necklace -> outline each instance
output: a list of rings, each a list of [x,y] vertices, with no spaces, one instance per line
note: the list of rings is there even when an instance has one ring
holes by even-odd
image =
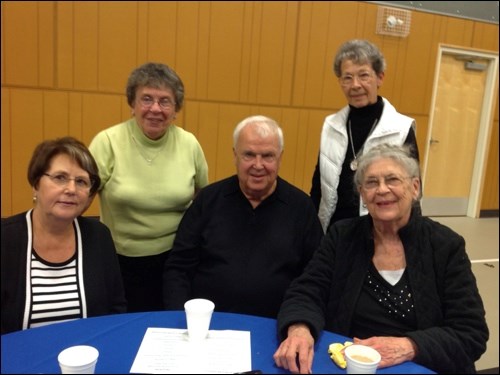
[[[350,168],[352,171],[356,171],[358,166],[357,156],[361,155],[364,145],[366,141],[369,137],[373,131],[378,121],[376,118],[363,144],[357,154],[355,152],[353,141],[351,126],[351,120],[348,121],[348,126],[350,142],[352,151],[354,158],[351,162],[350,164]]]
[[[133,135],[132,134],[132,138],[140,154],[145,160],[148,165],[152,165],[152,163],[158,156],[166,145],[166,140],[164,143],[156,153],[152,156],[147,155],[140,146],[139,143]]]

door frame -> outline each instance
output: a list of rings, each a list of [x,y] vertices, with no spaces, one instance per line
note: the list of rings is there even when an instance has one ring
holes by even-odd
[[[498,80],[499,60],[498,53],[491,51],[473,49],[443,44],[439,44],[438,49],[430,111],[429,122],[426,140],[425,155],[422,175],[424,196],[422,199],[422,206],[425,207],[425,184],[428,160],[433,128],[435,101],[438,93],[438,80],[440,75],[441,63],[441,58],[443,54],[454,55],[468,55],[480,59],[485,59],[489,61],[486,73],[486,79],[484,92],[484,96],[482,104],[476,149],[474,160],[471,185],[467,207],[467,217],[479,217],[480,213],[480,209],[482,188],[484,182],[489,146],[489,139],[493,122],[493,118],[495,107],[496,90],[498,89]],[[431,215],[440,216],[439,213],[432,213]]]

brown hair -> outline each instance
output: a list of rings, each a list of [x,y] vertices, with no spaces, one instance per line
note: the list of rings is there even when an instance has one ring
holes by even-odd
[[[44,141],[36,147],[29,163],[27,174],[28,180],[31,186],[37,189],[40,179],[49,168],[52,160],[56,155],[65,154],[77,162],[79,166],[87,172],[92,183],[89,196],[94,196],[99,188],[101,180],[100,179],[96,162],[88,149],[83,143],[75,138],[67,136],[65,137]]]

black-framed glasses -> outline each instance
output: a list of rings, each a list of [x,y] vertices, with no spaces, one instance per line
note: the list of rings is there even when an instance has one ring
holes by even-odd
[[[167,97],[161,98],[157,100],[150,96],[144,96],[138,99],[142,107],[147,108],[153,107],[152,106],[156,103],[158,103],[159,107],[164,110],[171,109],[175,107],[176,102]]]
[[[44,173],[44,175],[50,178],[52,182],[61,187],[67,186],[71,180],[73,180],[77,189],[82,190],[90,190],[95,182],[91,179],[86,177],[80,176],[73,178],[71,178],[67,175],[63,173],[53,174]]]

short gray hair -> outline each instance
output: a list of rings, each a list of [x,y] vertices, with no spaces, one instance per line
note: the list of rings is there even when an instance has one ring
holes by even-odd
[[[416,158],[412,157],[412,146],[406,145],[402,146],[384,143],[370,149],[363,153],[358,159],[358,165],[354,175],[354,184],[356,188],[360,187],[364,181],[365,173],[369,166],[375,161],[381,159],[391,159],[400,165],[407,173],[410,178],[416,178],[421,179],[419,162]],[[422,187],[420,187],[420,191],[418,201],[422,195]]]
[[[341,65],[344,60],[350,60],[357,64],[364,64],[369,63],[375,71],[377,75],[385,71],[386,67],[385,59],[383,55],[376,45],[367,40],[353,39],[355,40],[350,40],[341,45],[334,59],[334,72],[337,77],[341,77]]]
[[[177,112],[182,108],[184,99],[184,86],[181,79],[174,70],[165,64],[159,63],[148,62],[134,69],[130,75],[127,82],[126,93],[128,104],[132,107],[135,100],[136,90],[140,87],[150,87],[160,89],[165,87],[172,90],[175,98],[175,111]]]
[[[237,125],[233,133],[233,146],[235,149],[240,134],[242,129],[251,124],[255,124],[257,129],[258,134],[264,137],[268,136],[270,134],[275,134],[278,136],[279,150],[281,154],[284,148],[284,139],[283,132],[278,123],[274,120],[268,117],[260,115],[254,115],[246,118],[239,123]]]

